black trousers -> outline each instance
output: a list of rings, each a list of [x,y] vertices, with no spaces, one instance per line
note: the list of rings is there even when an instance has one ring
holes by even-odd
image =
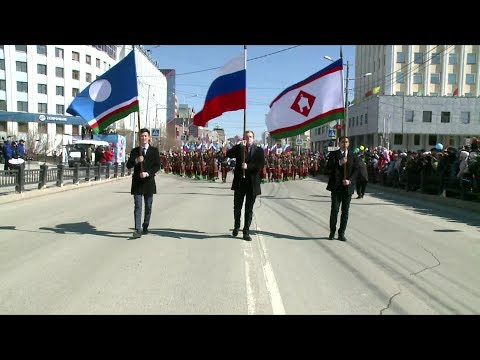
[[[358,196],[362,195],[362,197],[365,193],[366,188],[368,181],[363,179],[358,179],[356,183],[356,190]]]
[[[341,211],[340,226],[337,234],[345,234],[345,232],[347,225],[349,213],[349,209],[352,195],[345,191],[331,191],[331,202],[330,225],[330,232],[335,233],[336,229],[338,213],[341,206]]]
[[[248,234],[252,220],[253,212],[253,207],[256,199],[256,195],[253,195],[251,191],[247,191],[247,192],[239,190],[234,190],[234,228],[240,228],[240,222],[241,214],[243,203],[245,198],[244,223],[243,230],[244,234]]]

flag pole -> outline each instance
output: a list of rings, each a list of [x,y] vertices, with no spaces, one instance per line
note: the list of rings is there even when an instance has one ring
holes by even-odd
[[[246,87],[245,90],[245,105],[244,112],[243,131],[243,139],[246,140],[245,138],[246,126],[246,108],[247,100]],[[244,68],[246,71],[247,53],[247,48],[245,44],[244,46]],[[243,146],[242,157],[242,165],[245,161],[246,155],[246,146]],[[245,178],[245,169],[243,169],[243,178]]]
[[[141,130],[140,113],[140,101],[138,101],[139,105],[137,113],[138,131],[138,139],[139,149],[140,147],[141,133],[140,128]],[[143,172],[143,162],[140,163],[141,172]],[[134,53],[135,55],[135,45],[132,45],[132,50]],[[143,156],[143,154],[140,154],[140,150],[138,154]],[[137,82],[138,80],[138,75],[137,77]]]
[[[348,87],[349,67],[349,63],[347,59],[346,67],[345,88],[344,93],[345,91],[344,107],[345,105],[344,112],[344,120],[343,131],[345,138],[347,137],[348,111]],[[344,169],[344,179],[346,179],[347,177],[346,161],[343,165]],[[342,60],[342,67],[343,65],[343,56],[342,47],[340,44],[340,56]],[[345,156],[347,154],[346,150],[345,152]],[[342,68],[342,72],[343,74],[343,70]]]

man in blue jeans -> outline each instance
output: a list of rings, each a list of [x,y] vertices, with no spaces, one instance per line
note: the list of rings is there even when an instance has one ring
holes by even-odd
[[[140,131],[140,145],[132,149],[126,166],[129,169],[134,168],[132,176],[131,193],[134,197],[134,214],[135,230],[133,234],[133,238],[140,238],[143,234],[147,234],[152,210],[153,196],[156,192],[155,174],[160,170],[160,159],[159,152],[157,148],[149,144],[151,138],[149,129],[143,128]],[[142,203],[144,199],[145,204],[144,223],[141,222],[142,214]]]

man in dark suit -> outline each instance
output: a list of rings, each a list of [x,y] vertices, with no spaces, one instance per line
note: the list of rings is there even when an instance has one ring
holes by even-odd
[[[156,192],[155,174],[160,170],[160,159],[159,152],[157,148],[149,144],[150,138],[150,131],[144,127],[140,131],[140,146],[136,147],[132,149],[126,166],[128,169],[135,168],[132,176],[131,193],[134,197],[134,211],[135,231],[132,238],[140,238],[142,234],[147,234],[152,210],[153,196]],[[142,206],[142,198],[144,199],[145,205],[144,221],[141,224]]]
[[[241,213],[243,204],[245,198],[244,224],[243,231],[243,239],[247,241],[252,241],[249,233],[253,214],[253,208],[257,195],[261,194],[260,183],[261,185],[260,172],[264,166],[265,159],[263,149],[253,144],[254,140],[254,132],[249,130],[245,132],[244,138],[243,142],[234,146],[226,152],[226,156],[230,158],[235,158],[236,162],[231,190],[234,190],[234,228],[232,234],[234,237],[238,235],[240,224]]]
[[[366,189],[366,188],[368,181],[368,171],[364,156],[363,154],[359,155],[358,154],[359,159],[358,163],[359,165],[359,169],[357,181],[356,186],[357,195],[357,199],[362,199],[364,196]]]
[[[327,164],[327,170],[329,174],[329,178],[327,188],[331,193],[330,233],[328,238],[331,240],[335,237],[338,213],[341,205],[342,212],[341,213],[340,226],[338,230],[338,239],[342,241],[346,241],[345,233],[347,225],[351,198],[355,188],[355,184],[358,174],[358,158],[353,152],[348,151],[349,141],[348,137],[343,136],[339,138],[340,144],[340,149],[334,151],[329,154],[329,158]]]

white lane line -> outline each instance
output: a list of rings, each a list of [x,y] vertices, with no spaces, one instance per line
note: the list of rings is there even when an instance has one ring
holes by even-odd
[[[266,287],[270,298],[270,302],[272,307],[273,315],[285,315],[285,311],[282,299],[276,280],[267,252],[265,244],[263,237],[259,234],[260,230],[258,226],[258,222],[256,222],[256,237],[258,238],[258,242],[259,246],[263,272],[266,283]]]
[[[252,285],[252,278],[251,280],[252,275],[250,269],[251,269],[251,265],[253,261],[253,255],[252,251],[251,242],[244,242],[244,246],[245,272],[246,281],[247,301],[247,311],[248,315],[255,315],[255,308],[256,302]]]

